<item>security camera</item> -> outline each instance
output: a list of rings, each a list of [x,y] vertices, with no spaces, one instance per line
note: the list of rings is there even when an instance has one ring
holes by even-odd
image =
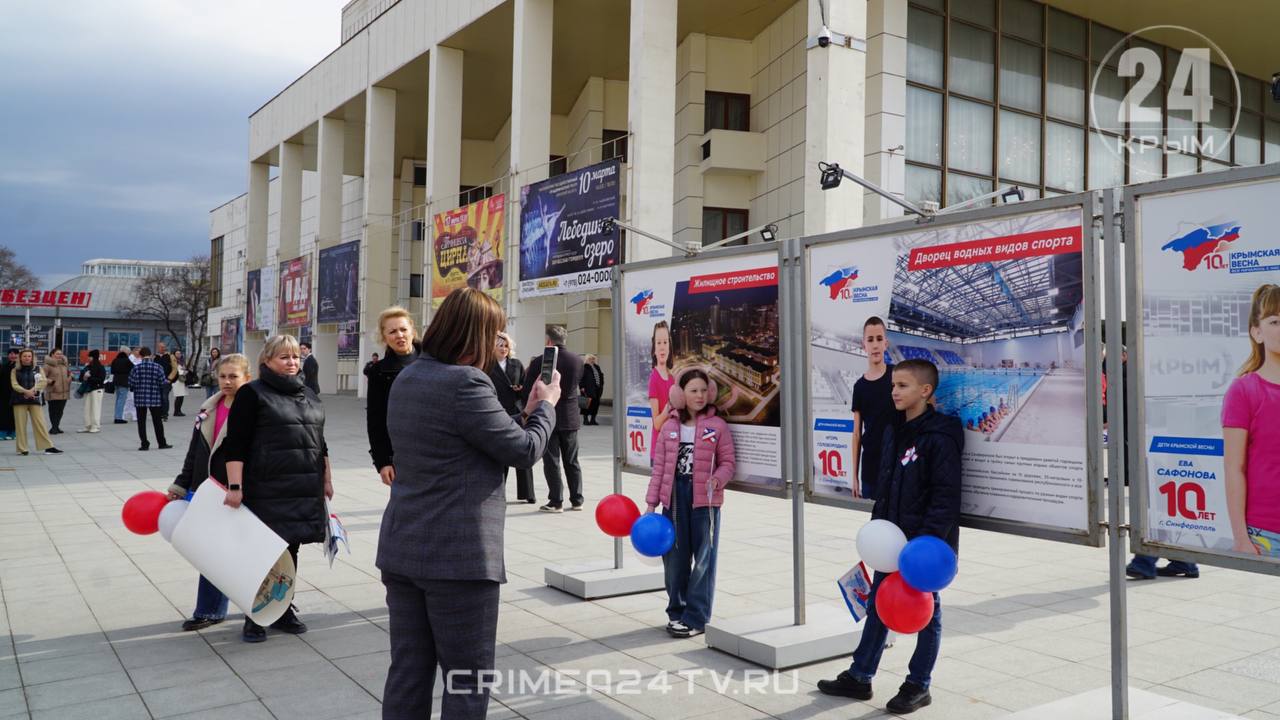
[[[817,38],[819,47],[825,48],[829,46],[831,42],[831,32],[824,24]]]
[[[604,234],[609,234],[613,233],[616,227],[616,219],[612,217],[605,217],[602,223],[602,230]]]

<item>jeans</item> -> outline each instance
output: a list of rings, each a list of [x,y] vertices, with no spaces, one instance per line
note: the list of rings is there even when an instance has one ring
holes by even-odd
[[[194,619],[222,620],[226,618],[229,602],[227,596],[202,575],[199,579],[196,604],[193,614]]]
[[[572,505],[577,506],[584,502],[582,491],[582,475],[578,460],[578,446],[577,431],[557,431],[552,433],[543,455],[543,467],[549,493],[549,505],[553,507],[561,507],[563,503],[564,484],[561,478],[561,461],[563,457],[564,475],[567,480]]]
[[[881,583],[888,575],[884,573],[875,572],[860,641],[853,655],[853,660],[848,672],[854,679],[863,682],[870,682],[877,671],[889,630],[882,622],[875,611],[875,599]],[[939,594],[933,592],[934,612],[930,623],[917,634],[916,646],[908,666],[907,681],[928,689],[932,671],[936,663],[940,647],[941,631],[941,610]]]
[[[167,384],[163,384],[161,389],[162,405],[159,409],[161,418],[167,420],[169,416],[170,401],[171,393],[171,385]]]
[[[664,508],[663,514],[674,523],[676,537],[675,544],[663,557],[665,584],[669,598],[667,614],[670,621],[679,621],[692,628],[704,629],[712,614],[720,516],[720,509],[713,507],[693,508],[693,492],[691,479],[677,477],[672,488],[672,506]]]
[[[209,386],[205,387],[206,399],[210,398],[219,390],[218,386]]]
[[[114,420],[124,420],[124,412],[128,397],[128,389],[124,386],[117,385],[115,391]]]
[[[164,433],[164,427],[162,423],[162,408],[156,407],[137,407],[137,424],[139,440],[142,447],[148,447],[149,445],[146,428],[146,419],[148,414],[151,414],[152,423],[156,436],[159,445],[163,446],[167,444]]]

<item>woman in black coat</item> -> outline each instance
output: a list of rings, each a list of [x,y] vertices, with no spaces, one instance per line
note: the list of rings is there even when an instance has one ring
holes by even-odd
[[[296,569],[298,548],[303,543],[324,542],[329,520],[325,501],[333,496],[330,466],[324,435],[325,412],[317,395],[302,383],[300,347],[296,338],[284,334],[269,338],[259,359],[259,378],[239,388],[228,418],[229,429],[223,445],[227,471],[227,505],[234,508],[243,504],[287,543]],[[291,608],[270,627],[292,634],[302,634],[308,629]],[[243,633],[245,642],[261,642],[266,639],[266,630],[246,617]]]
[[[494,384],[499,402],[512,418],[519,416],[527,399],[524,383],[525,368],[516,356],[514,340],[505,332],[499,332],[495,348],[495,358],[487,373]],[[517,500],[532,504],[536,502],[532,468],[517,468]]]
[[[379,320],[380,338],[386,347],[385,357],[375,363],[370,363],[364,371],[368,379],[366,425],[373,463],[384,484],[390,486],[395,479],[394,454],[387,430],[386,417],[388,400],[392,385],[400,372],[417,358],[419,352],[416,342],[416,333],[410,313],[402,307],[394,306],[380,312]]]
[[[110,370],[112,377],[112,391],[115,395],[114,410],[114,424],[128,424],[124,417],[124,411],[127,404],[129,392],[129,377],[134,365],[129,356],[132,351],[129,347],[121,347],[110,363]]]

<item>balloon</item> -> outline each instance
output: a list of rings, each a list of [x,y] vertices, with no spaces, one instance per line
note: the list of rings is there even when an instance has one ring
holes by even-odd
[[[885,573],[897,572],[899,556],[907,541],[902,531],[893,522],[883,519],[875,519],[863,526],[856,536],[856,549],[861,560],[871,569]]]
[[[648,513],[636,520],[632,526],[630,534],[632,545],[639,554],[651,557],[662,556],[671,549],[675,541],[675,530],[670,520],[661,514],[653,513]]]
[[[595,511],[595,517],[597,524],[604,533],[612,537],[622,538],[629,535],[633,524],[640,516],[638,506],[628,497],[621,494],[611,494],[600,500]]]
[[[167,541],[171,541],[174,529],[189,506],[189,502],[185,500],[173,500],[166,504],[159,514],[157,525],[159,533]]]
[[[908,542],[901,552],[899,559],[899,568],[903,581],[916,590],[928,593],[937,592],[948,586],[957,574],[957,558],[955,553],[945,541],[935,536],[923,535]]]
[[[148,535],[157,532],[159,515],[168,500],[166,493],[156,491],[143,491],[132,496],[124,505],[122,511],[122,520],[127,529],[137,534]]]
[[[901,634],[915,634],[928,625],[934,612],[934,602],[932,594],[919,591],[909,586],[904,582],[900,573],[893,573],[884,578],[876,591],[874,602],[875,610],[883,624],[890,629]]]

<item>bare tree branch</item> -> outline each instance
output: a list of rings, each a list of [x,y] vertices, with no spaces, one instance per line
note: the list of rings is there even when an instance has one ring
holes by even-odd
[[[22,289],[36,289],[38,278],[24,265],[17,260],[16,253],[7,246],[0,245],[0,287]]]
[[[151,319],[162,323],[168,334],[173,337],[186,355],[188,367],[196,367],[203,352],[207,330],[210,283],[209,260],[207,256],[197,256],[189,259],[190,267],[144,277],[136,281],[133,298],[119,305],[118,310],[127,317]],[[191,348],[184,347],[184,340],[190,340]]]

